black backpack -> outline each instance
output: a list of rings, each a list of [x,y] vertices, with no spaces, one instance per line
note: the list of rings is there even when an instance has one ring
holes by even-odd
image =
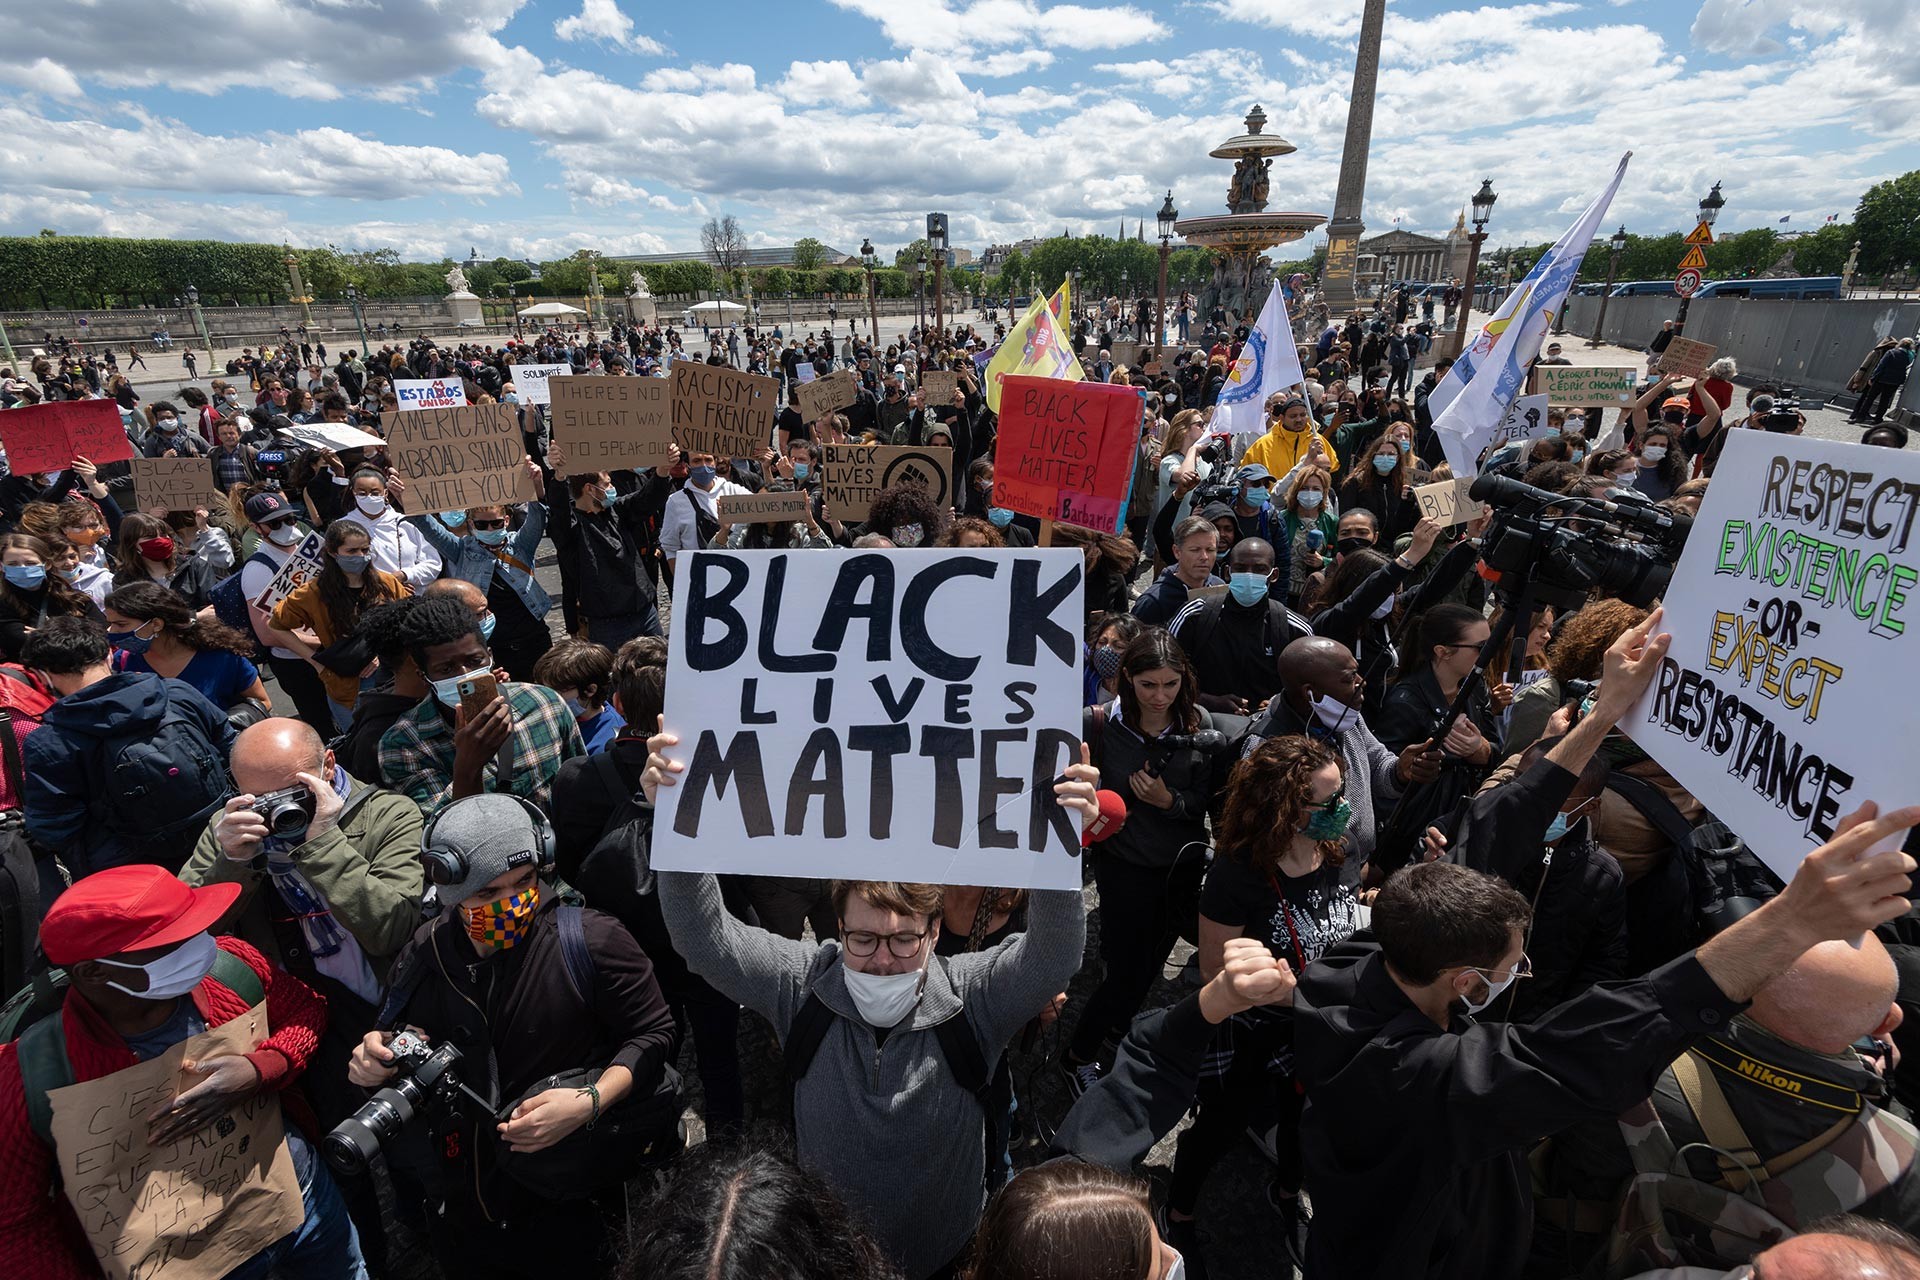
[[[222,754],[208,739],[200,720],[183,710],[171,690],[172,699],[156,726],[101,739],[101,786],[91,805],[94,815],[108,831],[137,845],[171,847],[184,835],[193,840],[208,820],[234,794]]]
[[[263,564],[277,572],[280,564],[265,553],[257,551],[234,572],[213,586],[209,594],[209,601],[219,621],[249,637],[254,637],[254,651],[250,658],[258,665],[270,658],[270,650],[259,642],[253,628],[248,602],[242,589],[242,577],[247,566],[257,563]]]
[[[588,900],[598,903],[628,903],[654,893],[656,878],[650,867],[650,841],[654,810],[640,802],[624,780],[614,759],[605,751],[588,757],[607,794],[614,798],[614,806],[599,837],[569,878]]]

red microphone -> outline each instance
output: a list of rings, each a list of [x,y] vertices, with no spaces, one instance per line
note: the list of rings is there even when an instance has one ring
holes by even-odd
[[[1098,816],[1087,824],[1082,833],[1082,848],[1088,847],[1093,843],[1109,838],[1124,826],[1127,815],[1124,800],[1116,791],[1102,789],[1095,793],[1099,808]]]

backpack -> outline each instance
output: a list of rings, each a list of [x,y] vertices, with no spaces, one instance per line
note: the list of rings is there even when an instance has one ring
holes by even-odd
[[[50,1091],[75,1084],[75,1076],[66,1050],[61,1007],[70,982],[64,969],[52,968],[36,973],[30,984],[13,995],[0,1009],[0,1042],[15,1042],[30,1127],[43,1145],[52,1150]],[[240,996],[251,1009],[265,998],[264,986],[258,974],[244,959],[221,948],[217,953],[210,976]]]
[[[654,810],[638,801],[620,774],[618,766],[609,754],[602,752],[588,758],[608,795],[614,797],[614,806],[600,836],[570,877],[585,896],[596,902],[625,903],[653,894],[657,880],[650,866],[650,841]]]
[[[24,805],[24,768],[21,753],[25,738],[43,723],[44,713],[55,701],[55,696],[43,689],[39,682],[22,668],[12,665],[0,665],[0,762],[4,763],[4,789],[0,789],[0,809],[21,809]]]
[[[182,709],[175,694],[156,726],[101,739],[101,777],[90,809],[108,832],[144,847],[169,845],[183,835],[194,839],[209,818],[234,794],[220,750],[208,740],[200,719]]]
[[[1283,601],[1270,598],[1262,603],[1267,606],[1263,621],[1265,646],[1276,663],[1279,655],[1292,640],[1313,634],[1312,625],[1285,605]],[[1227,597],[1224,593],[1217,597],[1203,601],[1187,620],[1176,637],[1185,653],[1191,656],[1199,652],[1210,640],[1220,624]],[[1262,511],[1262,521],[1267,513]]]
[[[705,548],[719,532],[720,525],[716,517],[709,515],[688,489],[682,489],[676,496],[683,497],[690,507],[695,521],[699,548]]]
[[[209,601],[219,621],[254,639],[254,652],[251,659],[258,665],[269,657],[269,649],[259,641],[253,627],[247,599],[242,588],[242,578],[246,568],[256,563],[263,564],[277,572],[280,564],[264,552],[256,551],[239,569],[215,585],[209,592]]]

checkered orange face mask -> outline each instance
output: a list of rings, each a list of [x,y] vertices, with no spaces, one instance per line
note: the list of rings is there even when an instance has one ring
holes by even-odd
[[[537,882],[522,891],[476,908],[460,907],[468,935],[481,947],[498,950],[510,948],[526,936],[539,902],[539,886]]]

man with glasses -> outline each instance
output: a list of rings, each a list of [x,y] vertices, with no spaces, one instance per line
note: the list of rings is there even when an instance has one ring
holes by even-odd
[[[1590,987],[1526,1025],[1477,1021],[1506,990],[1533,971],[1526,950],[1532,913],[1527,899],[1502,880],[1447,862],[1422,863],[1390,878],[1371,905],[1374,941],[1338,946],[1302,974],[1294,1000],[1296,1069],[1307,1094],[1301,1136],[1306,1187],[1315,1211],[1305,1272],[1308,1279],[1422,1276],[1440,1280],[1505,1280],[1521,1276],[1533,1226],[1527,1152],[1542,1138],[1582,1120],[1615,1116],[1648,1096],[1661,1072],[1688,1046],[1725,1028],[1766,983],[1821,941],[1854,938],[1905,913],[1912,858],[1896,850],[1868,853],[1920,821],[1920,807],[1880,816],[1871,801],[1841,823],[1836,838],[1809,855],[1783,893],[1700,947],[1636,979]],[[1610,715],[1638,700],[1671,643],[1656,614],[1609,649],[1600,696]],[[1515,844],[1532,844],[1537,830],[1507,834]],[[1398,1218],[1394,1230],[1382,1230],[1383,1206]]]
[[[984,1109],[991,1070],[1015,1033],[1065,987],[1080,964],[1085,942],[1085,913],[1079,891],[1033,891],[1026,931],[979,952],[951,957],[935,955],[943,909],[940,885],[836,881],[832,896],[841,934],[839,942],[796,942],[743,923],[726,910],[714,875],[660,871],[659,901],[676,948],[694,972],[774,1023],[792,1077],[796,1154],[871,1222],[877,1235],[910,1280],[947,1273],[972,1237],[985,1200],[986,1156],[998,1120]],[[1054,791],[1060,802],[1089,820],[1097,816],[1096,769],[1072,764]],[[683,769],[661,753],[679,738],[664,732],[653,737],[641,785],[647,804]]]

